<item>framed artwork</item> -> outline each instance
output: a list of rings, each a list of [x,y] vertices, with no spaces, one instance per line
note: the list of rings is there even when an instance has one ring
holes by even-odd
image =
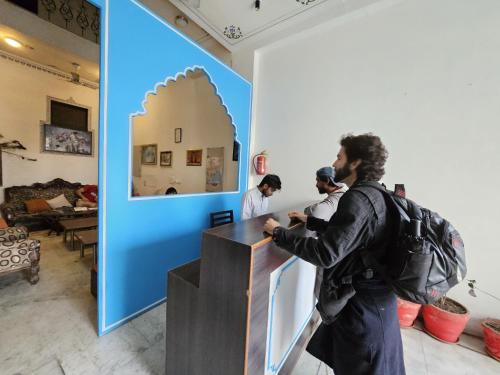
[[[182,128],[175,128],[174,133],[174,142],[177,143],[181,143],[182,141]]]
[[[201,166],[202,164],[202,149],[197,149],[199,150],[187,150],[187,156],[186,165],[189,166]]]
[[[238,161],[239,159],[239,148],[240,144],[235,140],[234,139],[233,145],[232,160],[234,161]]]
[[[224,147],[219,147],[217,148],[207,148],[206,165],[206,192],[218,192],[223,191],[224,159]]]
[[[157,144],[151,144],[147,145],[142,145],[141,148],[141,164],[144,165],[156,165],[157,163]]]
[[[164,152],[160,152],[160,166],[166,166],[171,167],[172,165],[172,151],[162,151]]]
[[[85,155],[89,156],[92,155],[92,132],[87,131],[75,130],[56,126],[49,124],[43,124],[42,135],[42,152],[53,152],[71,154]]]

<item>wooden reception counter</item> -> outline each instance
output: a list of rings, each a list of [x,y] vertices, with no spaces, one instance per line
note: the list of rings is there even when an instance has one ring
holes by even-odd
[[[167,326],[166,335],[166,375],[242,375],[287,374],[291,372],[318,322],[318,317],[314,310],[314,283],[315,267],[293,256],[278,247],[263,232],[263,226],[268,217],[274,217],[283,225],[290,225],[286,212],[268,215],[207,230],[203,234],[201,258],[168,272]],[[291,230],[304,231],[303,224],[297,224]]]

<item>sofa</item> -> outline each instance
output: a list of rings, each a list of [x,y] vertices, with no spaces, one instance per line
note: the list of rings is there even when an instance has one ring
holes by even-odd
[[[58,178],[46,183],[38,183],[28,186],[15,186],[4,188],[4,197],[5,201],[0,205],[0,211],[3,217],[11,227],[18,226],[23,226],[27,227],[29,231],[40,230],[50,228],[53,216],[59,215],[64,212],[61,210],[53,210],[53,212],[46,212],[28,213],[25,202],[34,199],[42,199],[49,200],[63,194],[70,203],[74,206],[78,198],[75,191],[82,186],[80,183],[72,183]]]
[[[0,276],[9,273],[26,270],[30,271],[29,278],[30,284],[36,284],[39,280],[40,242],[36,240],[29,239],[27,229],[23,227],[10,227],[0,229]]]

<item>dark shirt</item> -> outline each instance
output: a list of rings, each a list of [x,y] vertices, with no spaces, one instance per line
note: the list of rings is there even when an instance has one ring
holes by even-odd
[[[337,277],[343,276],[347,268],[352,268],[354,264],[361,268],[357,250],[366,249],[375,250],[385,247],[385,242],[389,237],[392,229],[384,198],[381,192],[373,188],[360,186],[373,184],[374,182],[355,183],[342,197],[339,202],[337,211],[328,222],[320,219],[309,216],[307,222],[307,228],[315,231],[319,234],[318,238],[302,237],[295,233],[282,227],[276,228],[273,234],[273,238],[277,245],[310,263],[325,268],[325,275],[335,272]],[[357,188],[363,189],[362,193]]]

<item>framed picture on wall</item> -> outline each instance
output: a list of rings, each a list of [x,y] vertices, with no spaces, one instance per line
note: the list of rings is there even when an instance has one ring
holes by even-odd
[[[199,150],[187,150],[187,160],[186,165],[189,166],[201,166],[202,164],[202,149],[197,149]]]
[[[174,133],[174,142],[177,143],[181,143],[182,141],[182,128],[175,128]]]
[[[216,148],[207,148],[206,161],[206,192],[218,192],[223,191],[224,164],[224,147],[218,147]]]
[[[171,167],[172,165],[172,151],[162,151],[164,152],[160,152],[160,166],[164,166]]]
[[[42,152],[53,152],[70,154],[85,155],[89,156],[92,155],[92,132],[76,130],[57,126],[49,124],[43,124],[42,131]]]
[[[146,165],[156,165],[157,163],[157,144],[151,144],[147,145],[142,145],[141,148],[141,164]]]
[[[232,160],[234,161],[238,161],[239,159],[239,143],[235,140],[234,139],[233,145]]]

